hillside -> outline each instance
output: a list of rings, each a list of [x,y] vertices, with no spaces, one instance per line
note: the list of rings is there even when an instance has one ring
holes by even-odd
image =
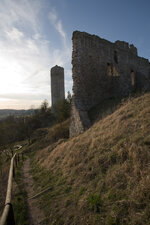
[[[47,220],[47,224],[63,224],[67,225],[74,224],[83,224],[96,225],[100,224],[109,225],[121,224],[139,225],[150,224],[150,170],[150,94],[148,93],[136,98],[131,98],[126,101],[113,113],[105,118],[100,120],[84,133],[76,137],[66,140],[61,140],[61,143],[54,146],[49,146],[37,152],[33,157],[33,174],[38,188],[51,187],[50,191],[44,193],[39,201],[42,209],[44,209]]]

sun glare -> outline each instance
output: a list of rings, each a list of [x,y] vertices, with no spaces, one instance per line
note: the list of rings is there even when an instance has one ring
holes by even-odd
[[[1,76],[0,89],[0,93],[15,93],[19,91],[21,91],[20,90],[22,79],[23,68],[19,64],[18,62],[11,59],[1,58],[0,61],[1,66],[2,64],[1,71]]]

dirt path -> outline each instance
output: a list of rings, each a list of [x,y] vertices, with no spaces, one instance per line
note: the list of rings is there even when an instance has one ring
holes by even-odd
[[[44,218],[44,214],[40,208],[39,209],[37,199],[29,199],[30,197],[36,195],[34,194],[38,194],[33,191],[34,181],[32,175],[30,171],[31,171],[30,160],[28,157],[24,163],[22,173],[23,171],[23,178],[25,191],[27,192],[27,199],[28,215],[29,225],[44,225],[44,223],[42,222]]]

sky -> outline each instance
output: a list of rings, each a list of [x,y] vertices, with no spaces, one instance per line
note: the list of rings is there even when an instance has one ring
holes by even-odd
[[[126,41],[135,45],[138,49],[138,55],[150,60],[150,12],[150,0],[0,0],[0,109],[22,109],[35,108],[39,107],[46,98],[51,106],[50,79],[50,68],[56,65],[64,67],[65,77],[65,88],[66,96],[68,91],[72,92],[72,67],[71,63],[72,47],[72,32],[76,30],[87,32],[91,34],[95,34],[110,41],[114,42],[118,40]]]

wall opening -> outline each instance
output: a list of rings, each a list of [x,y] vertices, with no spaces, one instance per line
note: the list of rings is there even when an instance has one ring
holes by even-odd
[[[117,65],[118,63],[118,58],[117,51],[114,51],[114,61]]]
[[[107,63],[107,74],[108,76],[112,76],[112,72],[110,63]]]
[[[118,72],[115,66],[113,66],[113,76],[119,76],[118,73]]]
[[[131,82],[132,86],[135,86],[135,74],[133,70],[131,70]]]

